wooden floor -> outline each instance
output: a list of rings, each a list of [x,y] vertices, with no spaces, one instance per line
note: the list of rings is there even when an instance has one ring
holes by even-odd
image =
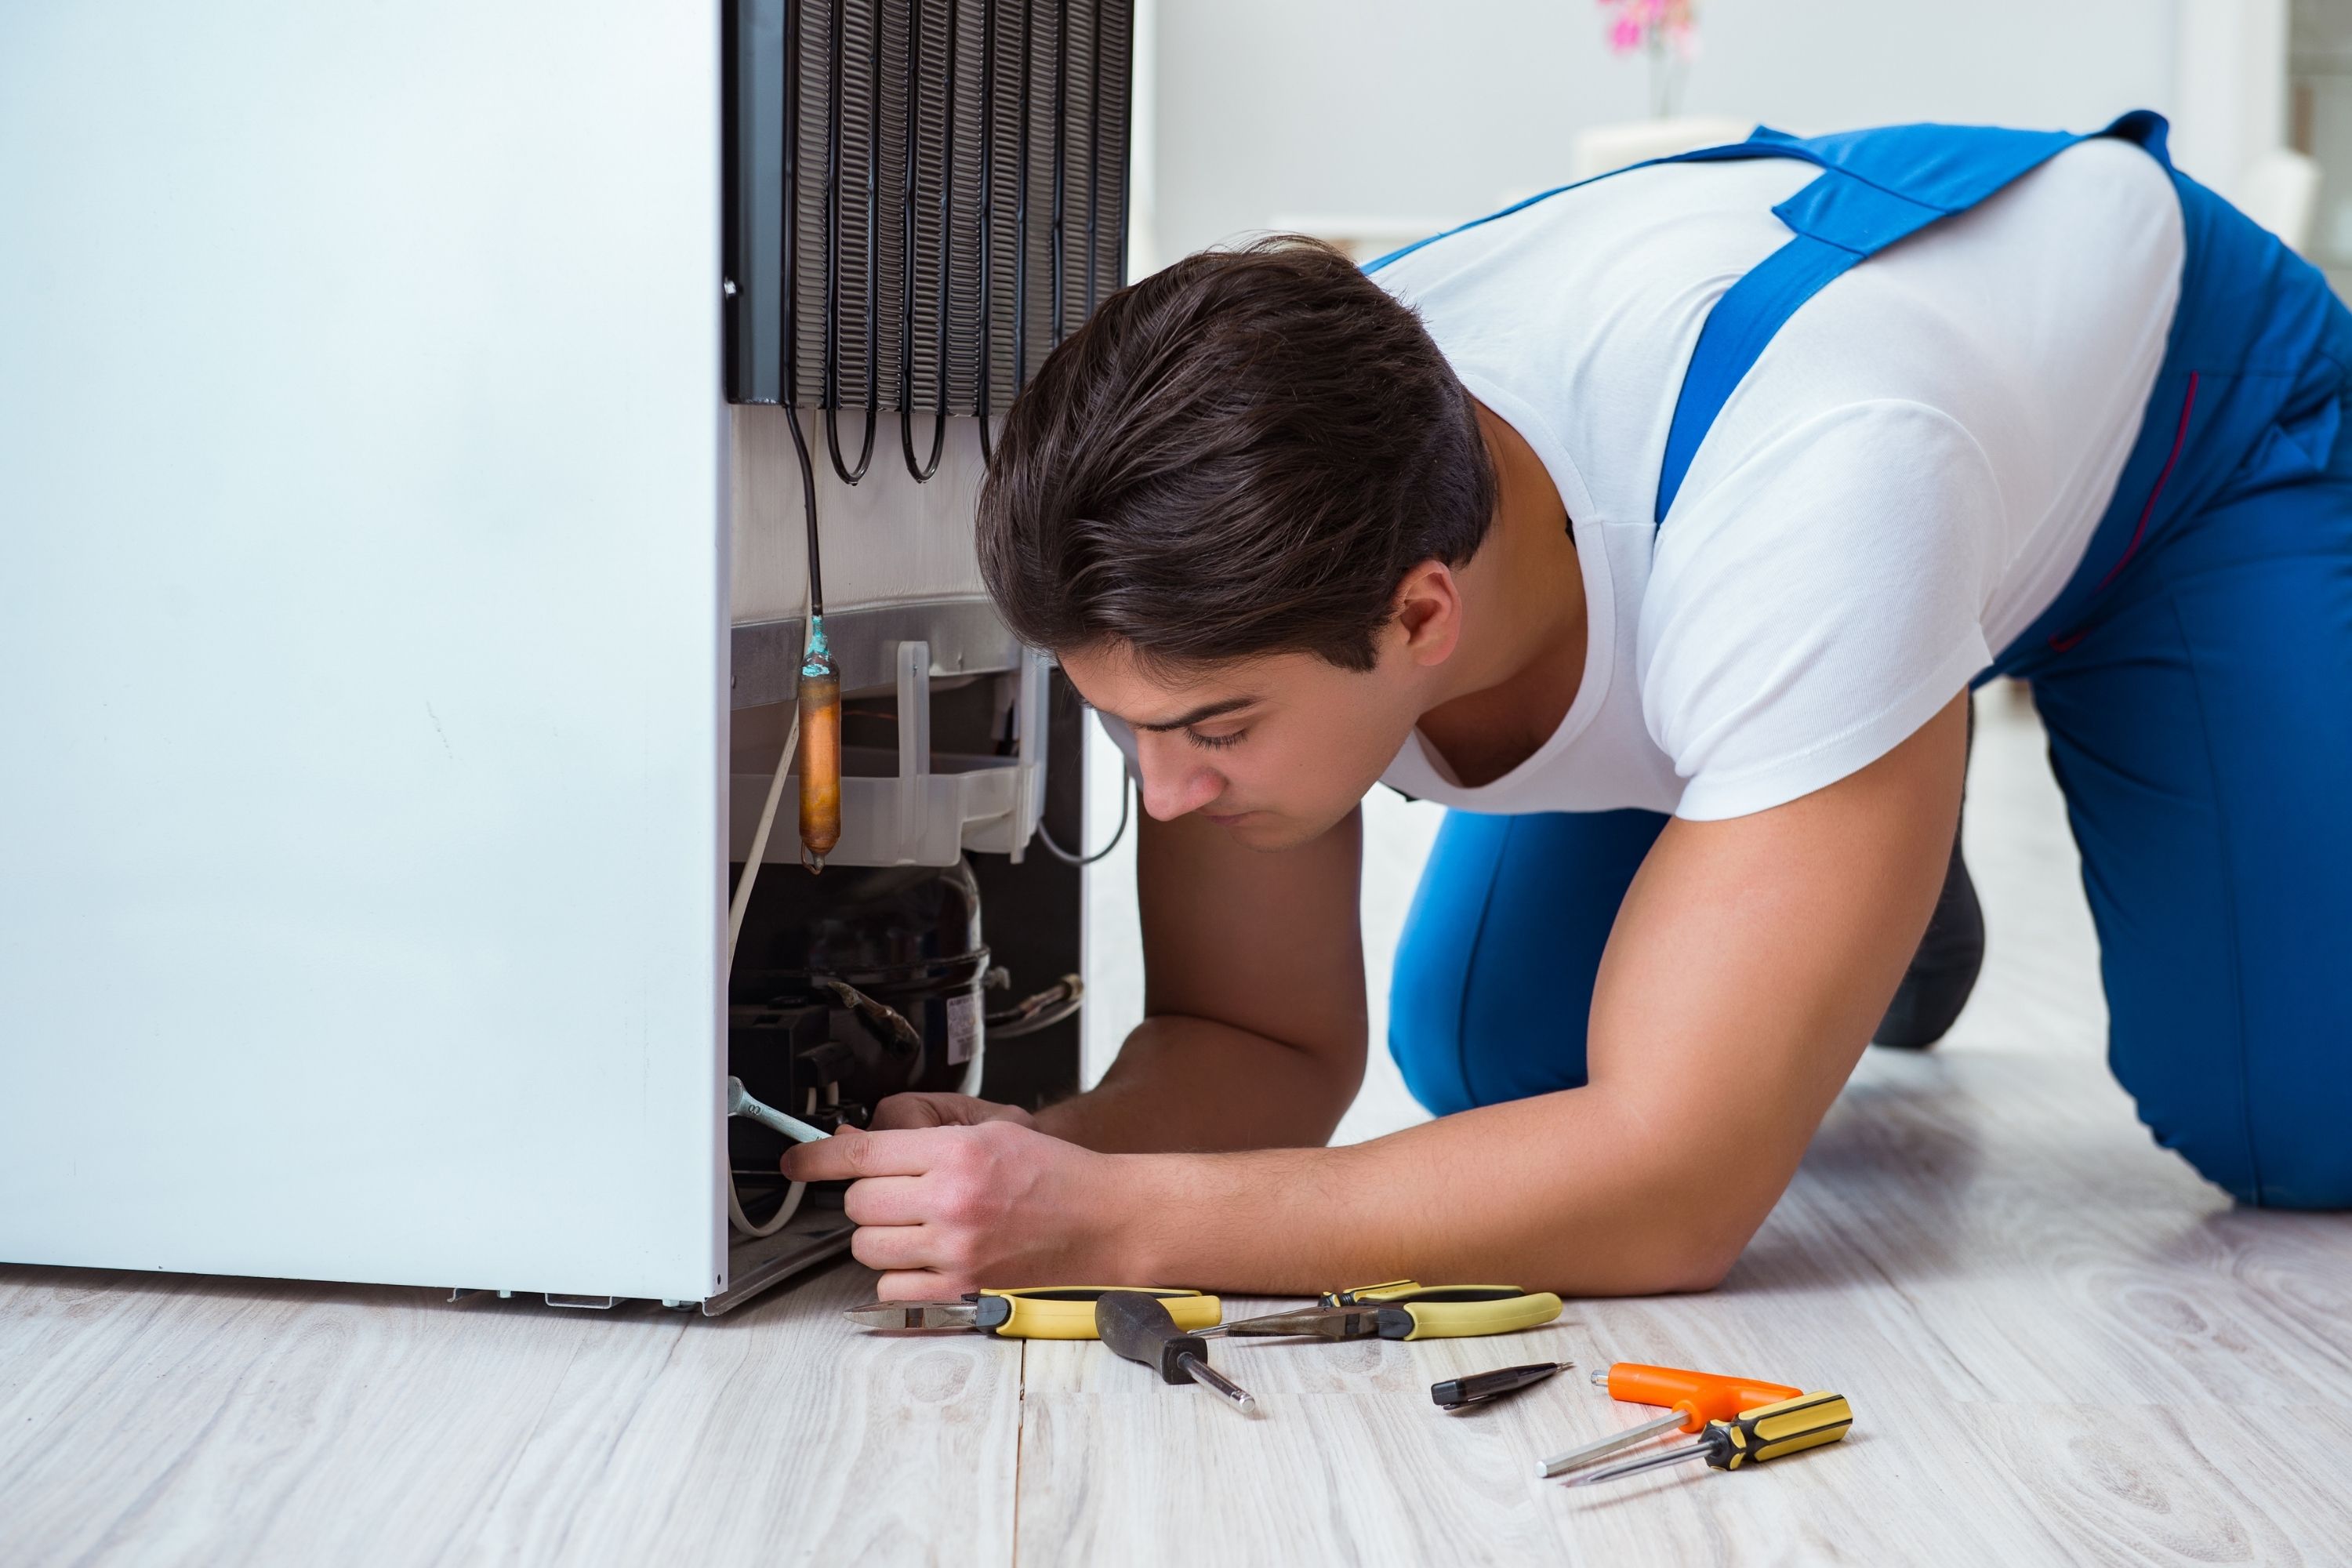
[[[1221,1343],[1218,1363],[1261,1395],[1253,1419],[1086,1346],[866,1335],[838,1317],[871,1279],[842,1266],[715,1322],[641,1306],[600,1315],[419,1290],[0,1268],[0,1563],[2347,1563],[2352,1551],[2352,1219],[2236,1212],[2145,1136],[2104,1070],[2088,923],[2030,721],[1988,704],[1971,801],[1971,850],[1993,930],[1988,974],[1956,1037],[1925,1057],[1874,1050],[1823,1129],[1794,1185],[1724,1289],[1705,1298],[1573,1303],[1560,1324],[1507,1341],[1349,1347]],[[1633,1419],[1571,1373],[1488,1413],[1450,1418],[1429,1405],[1428,1383],[1466,1370],[1549,1357],[1690,1363],[1844,1391],[1859,1413],[1851,1440],[1755,1473],[1671,1472],[1600,1493],[1536,1480],[1536,1457]]]

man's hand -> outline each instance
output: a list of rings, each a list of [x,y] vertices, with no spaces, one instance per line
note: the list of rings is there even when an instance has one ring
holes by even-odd
[[[977,1121],[862,1132],[850,1129],[788,1152],[782,1168],[793,1181],[851,1179],[845,1212],[857,1226],[852,1255],[882,1274],[878,1293],[883,1300],[951,1300],[978,1286],[1128,1282],[1119,1227],[1118,1161],[1030,1129],[1019,1110],[953,1095],[909,1095],[884,1102],[893,1114],[975,1115]],[[907,1101],[941,1102],[911,1108]]]
[[[978,1125],[984,1122],[1004,1121],[1024,1127],[1034,1126],[1029,1112],[1018,1107],[949,1092],[909,1092],[887,1097],[877,1108],[867,1130],[874,1131]]]

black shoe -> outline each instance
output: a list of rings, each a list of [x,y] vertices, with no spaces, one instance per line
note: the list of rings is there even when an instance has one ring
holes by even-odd
[[[1964,1007],[1980,971],[1984,949],[1984,926],[1980,903],[1956,840],[1945,883],[1923,939],[1885,1015],[1873,1037],[1875,1044],[1908,1049],[1926,1049],[1948,1033]]]

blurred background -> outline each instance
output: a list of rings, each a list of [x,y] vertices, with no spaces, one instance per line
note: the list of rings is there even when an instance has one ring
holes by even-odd
[[[2352,0],[1138,0],[1131,274],[1138,278],[1188,252],[1268,229],[1314,233],[1365,258],[1565,182],[1679,148],[1738,139],[1758,121],[1801,133],[1921,119],[2089,130],[2134,107],[2154,108],[2170,118],[2175,164],[2247,210],[2328,271],[2340,293],[2352,285]],[[1385,1052],[1389,962],[1441,811],[1377,789],[1368,802],[1363,917],[1373,1031],[1366,1091],[1339,1135],[1350,1142],[1420,1119]],[[1131,830],[1088,874],[1086,1079],[1097,1079],[1143,1011]],[[1090,727],[1088,845],[1101,844],[1119,816],[1120,758]],[[2040,749],[2022,735],[1990,753],[2032,767]],[[2027,726],[2024,706],[1987,694],[1979,703]],[[2045,815],[2055,812],[2054,790],[2025,795]],[[2044,858],[2044,875],[2074,878],[2073,867]]]

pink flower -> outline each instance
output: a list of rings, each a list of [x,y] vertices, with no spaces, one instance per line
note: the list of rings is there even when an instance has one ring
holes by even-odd
[[[1671,46],[1677,57],[1687,60],[1697,51],[1696,7],[1691,0],[1598,0],[1603,9],[1614,13],[1608,35],[1612,49],[1622,54],[1664,43]]]

